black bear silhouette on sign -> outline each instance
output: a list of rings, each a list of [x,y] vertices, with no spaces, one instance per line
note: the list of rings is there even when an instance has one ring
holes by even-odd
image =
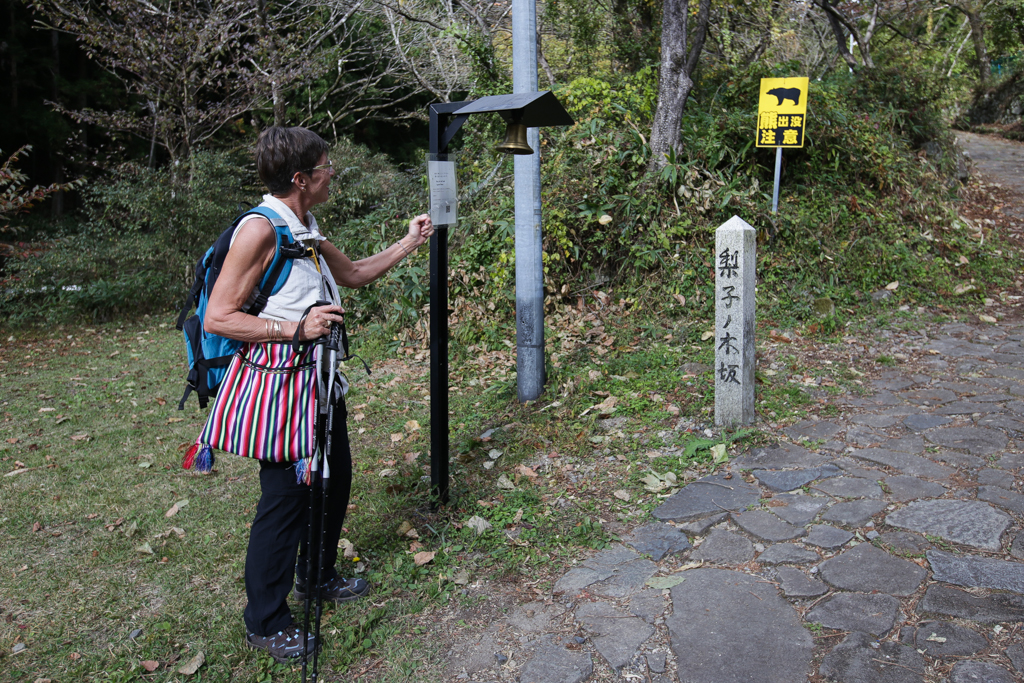
[[[768,91],[767,94],[777,97],[777,106],[780,106],[786,100],[792,100],[795,106],[799,106],[799,99],[802,91],[798,88],[775,88]]]

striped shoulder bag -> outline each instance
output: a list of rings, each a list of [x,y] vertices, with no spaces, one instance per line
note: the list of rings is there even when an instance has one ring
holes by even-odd
[[[316,345],[310,344],[295,354],[290,343],[246,343],[232,359],[217,394],[205,427],[196,443],[188,451],[183,462],[183,468],[207,472],[213,468],[212,448],[259,460],[273,462],[295,462],[306,461],[313,456],[315,447],[316,389]]]

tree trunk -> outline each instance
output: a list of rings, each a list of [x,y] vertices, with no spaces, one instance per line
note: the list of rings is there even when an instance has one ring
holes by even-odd
[[[967,9],[961,8],[968,18],[971,28],[971,35],[973,42],[978,63],[980,84],[983,86],[987,83],[991,68],[986,46],[985,41],[984,21],[980,11],[968,11]]]
[[[860,69],[860,65],[856,60],[847,47],[847,36],[834,8],[831,7],[828,0],[816,0],[816,4],[822,9],[827,19],[835,37],[839,54],[853,72],[858,72]]]
[[[16,50],[10,49],[10,76],[11,98],[11,108],[12,120],[14,114],[18,108],[18,75],[17,71],[18,57]],[[9,16],[10,44],[12,47],[17,44],[15,38],[15,28],[16,24],[15,7],[15,2],[9,3]]]
[[[59,33],[55,30],[51,30],[51,56],[52,60],[51,73],[51,97],[53,102],[59,102],[60,86],[60,62]],[[59,152],[56,148],[58,144],[50,140],[50,154],[51,168],[53,175],[53,183],[64,184],[64,164]],[[51,198],[51,219],[57,219],[62,216],[64,207],[64,193],[62,189],[55,192]]]
[[[680,121],[682,113],[693,85],[691,75],[699,59],[706,35],[710,10],[710,0],[700,0],[696,25],[689,52],[687,31],[688,25],[689,0],[665,0],[663,9],[658,101],[651,132],[651,157],[648,172],[657,172],[666,166],[670,152],[679,152]]]

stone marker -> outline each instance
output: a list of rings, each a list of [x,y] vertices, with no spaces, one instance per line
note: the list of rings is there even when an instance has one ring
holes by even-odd
[[[806,683],[814,647],[811,635],[801,624],[796,612],[778,593],[774,586],[757,577],[730,570],[700,568],[686,572],[686,581],[670,589],[673,608],[666,621],[677,662],[679,683]]]
[[[715,265],[715,291],[716,307],[715,330],[715,425],[730,427],[751,424],[754,420],[754,396],[755,346],[754,342],[755,310],[756,230],[737,216],[733,217],[716,230]]]
[[[982,502],[943,499],[912,502],[902,509],[887,515],[885,523],[927,535],[934,535],[949,541],[996,552],[1001,549],[1000,537],[1013,520],[1010,516]]]
[[[1024,563],[1013,562],[973,556],[958,556],[938,550],[928,550],[927,555],[935,580],[971,588],[979,587],[1011,591],[1024,594]]]
[[[868,633],[878,636],[884,636],[893,628],[900,605],[897,599],[889,595],[857,593],[840,593],[817,606],[804,617],[807,622],[821,624],[827,628]]]
[[[885,551],[879,549],[868,543],[862,543],[820,564],[820,577],[831,585],[844,590],[868,592],[876,591],[892,595],[907,596],[915,592],[927,576],[927,571],[915,563],[894,557]]]

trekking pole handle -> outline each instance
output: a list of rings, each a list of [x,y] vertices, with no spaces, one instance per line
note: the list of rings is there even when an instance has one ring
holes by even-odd
[[[342,343],[343,327],[341,323],[334,322],[331,326],[328,340],[326,348],[329,350],[341,352],[342,350]]]

